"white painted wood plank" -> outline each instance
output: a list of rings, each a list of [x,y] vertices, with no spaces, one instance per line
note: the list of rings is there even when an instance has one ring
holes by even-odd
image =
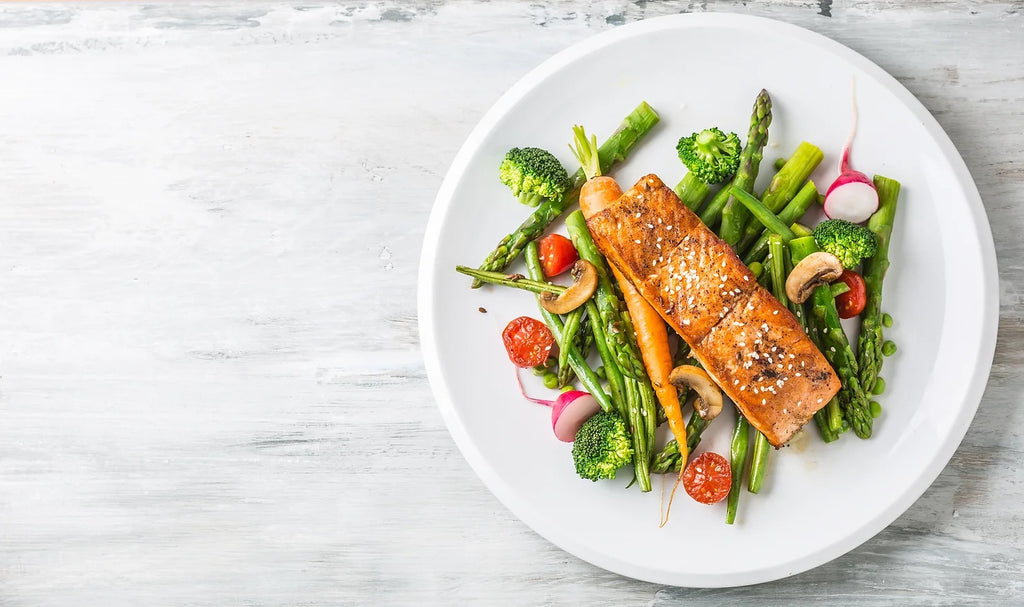
[[[834,604],[1012,604],[1024,601],[1024,485],[1022,477],[1024,290],[1024,111],[1024,3],[1018,2],[677,2],[389,2],[369,3],[11,4],[0,6],[0,213],[0,293],[0,458],[0,605],[487,603],[491,604],[686,604],[830,602]],[[704,10],[753,12],[809,27],[864,53],[909,86],[947,129],[975,176],[993,227],[1000,263],[1002,325],[992,377],[977,418],[959,451],[933,487],[895,524],[846,557],[795,578],[749,588],[707,591],[663,588],[603,572],[553,547],[508,514],[464,464],[434,408],[418,351],[414,289],[420,242],[432,199],[449,162],[477,119],[510,84],[549,55],[594,33],[660,14]]]

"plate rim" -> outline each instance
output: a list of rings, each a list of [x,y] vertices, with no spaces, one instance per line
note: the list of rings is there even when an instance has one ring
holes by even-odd
[[[991,228],[974,179],[951,139],[928,109],[892,75],[859,53],[826,36],[800,26],[771,18],[735,13],[719,12],[669,15],[641,20],[584,38],[541,62],[505,91],[476,124],[457,152],[435,197],[424,234],[418,275],[417,300],[420,345],[430,386],[445,425],[467,463],[485,485],[514,516],[557,547],[603,569],[638,580],[674,586],[693,587],[732,587],[766,582],[789,577],[830,562],[864,543],[894,522],[933,484],[962,442],[977,411],[991,371],[999,322],[998,268]],[[751,571],[696,578],[691,574],[661,570],[653,571],[600,552],[553,529],[532,509],[520,503],[515,493],[484,460],[456,412],[436,351],[436,338],[432,322],[435,294],[431,277],[436,264],[439,236],[450,208],[456,186],[469,163],[497,122],[540,82],[572,61],[622,40],[648,32],[695,27],[702,25],[766,28],[771,34],[793,36],[831,53],[867,74],[908,108],[920,121],[942,156],[954,170],[954,178],[963,191],[978,243],[985,285],[980,299],[983,310],[973,376],[943,444],[922,472],[901,494],[863,526],[836,542],[799,558]]]

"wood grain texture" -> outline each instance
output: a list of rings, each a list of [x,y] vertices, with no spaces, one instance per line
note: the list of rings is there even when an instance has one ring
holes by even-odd
[[[591,0],[548,2],[342,2],[9,4],[0,6],[0,293],[0,554],[0,605],[295,605],[436,603],[673,605],[764,604],[1024,604],[1024,352],[1024,77],[1024,2],[919,1],[633,2]],[[689,11],[738,11],[778,18],[821,32],[866,55],[898,78],[933,112],[963,155],[981,190],[998,248],[1002,321],[991,379],[977,417],[949,466],[921,499],[890,527],[851,553],[803,575],[757,587],[691,591],[640,583],[597,569],[555,548],[511,516],[482,485],[459,455],[433,404],[418,347],[414,287],[423,229],[443,173],[474,123],[510,84],[551,54],[594,33],[643,18]]]

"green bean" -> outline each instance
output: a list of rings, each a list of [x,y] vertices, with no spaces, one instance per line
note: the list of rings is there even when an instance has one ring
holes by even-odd
[[[737,418],[730,446],[730,465],[732,469],[732,478],[730,491],[727,500],[727,507],[726,524],[733,524],[735,520],[742,483],[744,471],[747,467],[751,453],[749,447],[749,430],[750,426],[745,417],[737,411]]]

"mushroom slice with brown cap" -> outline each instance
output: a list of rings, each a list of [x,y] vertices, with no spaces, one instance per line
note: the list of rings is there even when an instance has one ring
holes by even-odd
[[[819,251],[808,255],[795,266],[786,281],[786,293],[789,299],[797,303],[802,303],[808,299],[816,287],[829,283],[839,278],[843,270],[843,265],[836,256],[826,252]]]
[[[672,370],[668,380],[679,389],[692,388],[698,396],[694,402],[694,408],[702,419],[709,421],[713,419],[721,412],[723,405],[723,399],[721,391],[704,369],[693,365],[681,365]]]
[[[575,262],[571,268],[570,273],[575,282],[560,294],[546,291],[540,295],[540,305],[546,310],[554,314],[566,314],[581,306],[593,295],[598,283],[598,276],[596,268],[588,261],[581,259]]]

